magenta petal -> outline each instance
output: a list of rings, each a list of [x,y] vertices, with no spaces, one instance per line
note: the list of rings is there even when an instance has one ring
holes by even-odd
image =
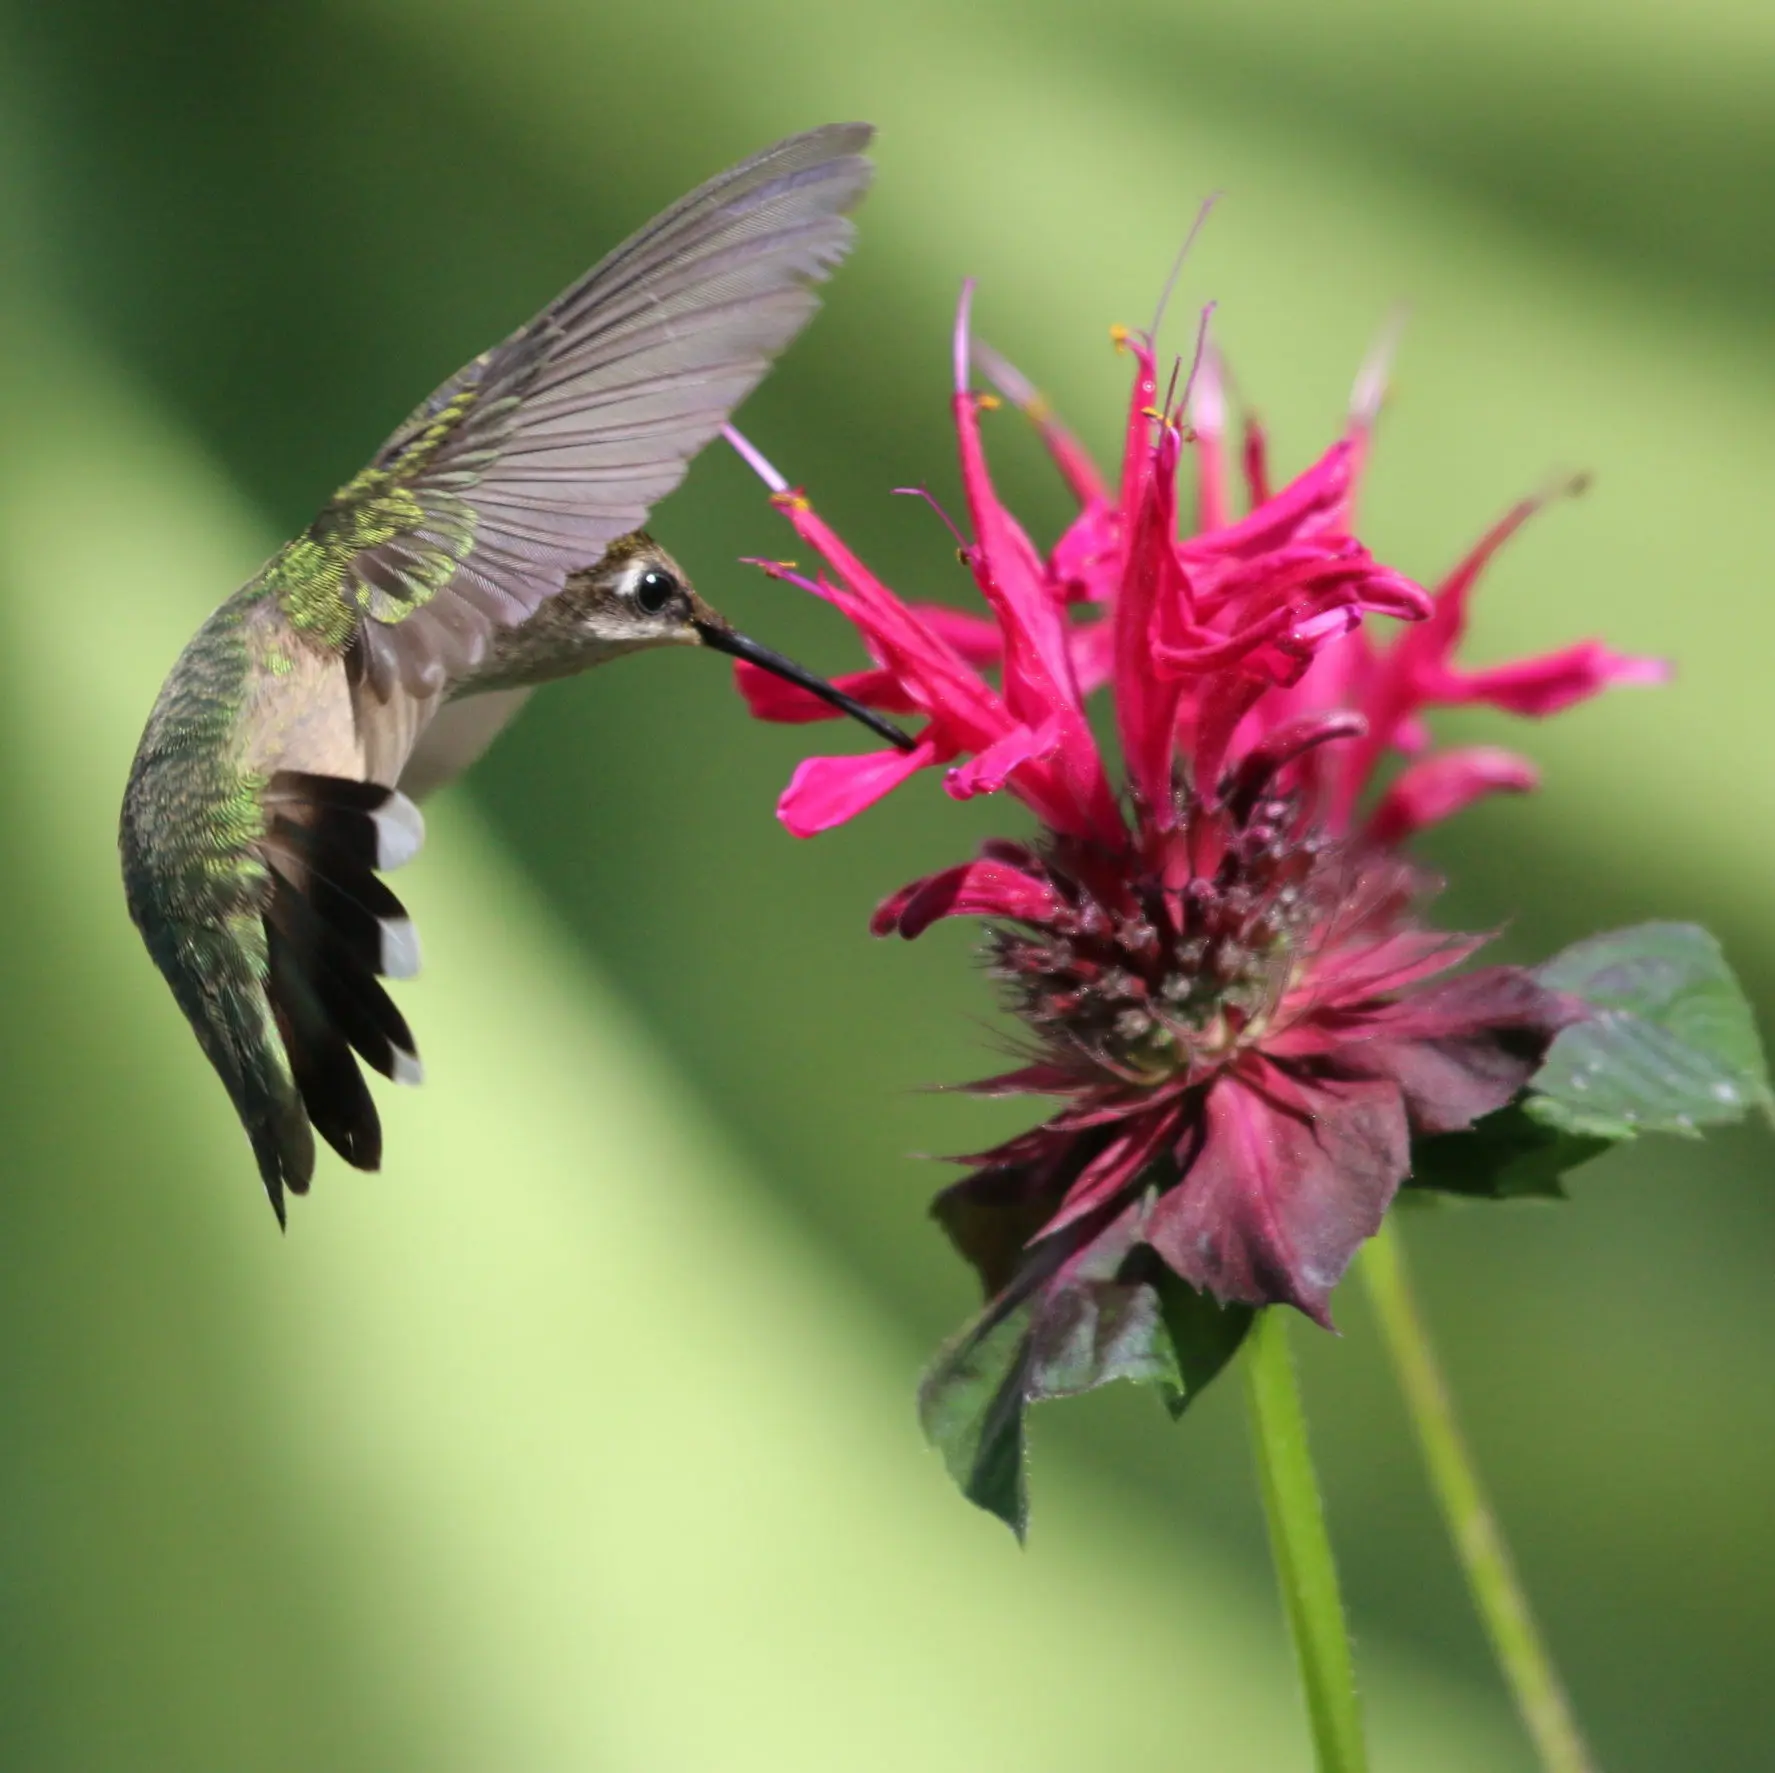
[[[778,804],[777,816],[795,837],[810,837],[847,821],[884,797],[923,768],[937,762],[936,747],[927,741],[908,752],[893,750],[852,756],[807,758],[798,766]]]
[[[1198,779],[1206,785],[1218,785],[1228,749],[1241,725],[1265,691],[1266,684],[1258,678],[1230,674],[1209,679],[1201,693],[1195,719],[1193,765]]]
[[[1015,769],[1026,762],[1051,756],[1059,744],[1061,726],[1059,717],[1044,722],[1039,729],[1018,727],[995,742],[966,763],[950,771],[945,780],[945,789],[953,799],[963,800],[979,795],[999,792]]]
[[[1088,696],[1112,680],[1114,659],[1114,624],[1112,619],[1106,618],[1073,626],[1069,635],[1075,677],[1081,697]]]
[[[1354,606],[1343,606],[1328,610],[1297,623],[1290,631],[1289,638],[1298,647],[1313,651],[1330,641],[1342,638],[1359,625],[1361,612]]]
[[[1193,538],[1183,549],[1187,560],[1213,554],[1251,558],[1297,541],[1341,532],[1357,463],[1355,447],[1347,438],[1333,445],[1320,460],[1241,520]]]
[[[1003,636],[997,624],[986,618],[972,615],[951,606],[919,601],[908,606],[927,630],[941,638],[965,661],[976,666],[998,664],[1003,656]]]
[[[1414,623],[1429,619],[1435,607],[1432,595],[1416,581],[1393,569],[1371,562],[1360,577],[1357,601],[1366,610]]]
[[[1456,966],[1481,948],[1487,938],[1419,928],[1402,929],[1376,939],[1372,936],[1352,941],[1346,951],[1334,947],[1343,933],[1335,922],[1325,934],[1326,957],[1313,976],[1300,990],[1309,1001],[1360,1007],[1370,1000],[1388,998]]]
[[[836,604],[862,632],[874,655],[892,670],[916,704],[942,720],[955,737],[956,748],[980,748],[999,736],[1009,724],[1001,700],[964,659],[876,576],[799,494],[785,493],[773,499],[805,542],[815,548],[844,584],[843,592],[822,583],[810,587]],[[771,575],[807,583],[780,566],[763,563]]]
[[[1204,530],[1220,529],[1229,521],[1223,442],[1225,407],[1219,354],[1211,345],[1201,353],[1192,390],[1188,413],[1197,468],[1197,529]]]
[[[1509,1103],[1535,1072],[1556,1032],[1588,1011],[1574,1000],[1547,990],[1523,969],[1503,966],[1458,976],[1413,994],[1376,1021],[1374,1038],[1348,1038],[1329,1054],[1327,1063],[1340,1074],[1390,1080],[1400,1087],[1416,1130],[1428,1133],[1456,1132]]]
[[[1045,1224],[1031,1243],[1059,1232],[1109,1202],[1141,1176],[1175,1132],[1175,1118],[1167,1109],[1130,1120],[1080,1172],[1055,1216]]]
[[[1250,505],[1254,509],[1267,501],[1271,495],[1268,467],[1268,440],[1266,430],[1256,413],[1248,411],[1244,414],[1241,453],[1241,464]]]
[[[1076,1093],[1081,1084],[1076,1072],[1058,1063],[1039,1061],[1013,1071],[955,1086],[958,1092],[990,1099],[1029,1094],[1064,1096]]]
[[[1420,830],[1449,818],[1484,796],[1500,792],[1531,792],[1540,779],[1533,765],[1512,752],[1494,747],[1467,747],[1440,753],[1410,765],[1391,785],[1367,822],[1366,835],[1379,845],[1396,846]]]
[[[1581,1000],[1548,990],[1522,968],[1502,965],[1477,969],[1423,987],[1389,1006],[1384,1036],[1396,1039],[1435,1039],[1461,1036],[1485,1030],[1513,1030],[1533,1038],[1548,1037],[1590,1013]]]
[[[1110,603],[1115,598],[1120,572],[1120,509],[1106,499],[1097,499],[1087,506],[1056,542],[1049,560],[1049,575],[1067,601]]]
[[[1436,613],[1410,642],[1412,658],[1419,662],[1447,660],[1464,636],[1470,596],[1477,582],[1496,554],[1547,503],[1545,494],[1518,501],[1487,530],[1463,558],[1436,587]]]
[[[1376,1232],[1409,1163],[1409,1137],[1399,1089],[1389,1081],[1328,1079],[1302,1091],[1260,1060],[1247,1067],[1217,1080],[1208,1092],[1200,1147],[1178,1186],[1159,1198],[1147,1231],[1148,1240],[1177,1274],[1225,1302],[1292,1304],[1328,1328],[1330,1294],[1362,1241]],[[1283,1108],[1263,1086],[1273,1080],[1291,1096],[1302,1095],[1304,1112]]]
[[[1493,1033],[1434,1041],[1348,1043],[1338,1054],[1335,1063],[1340,1074],[1386,1080],[1398,1085],[1416,1132],[1431,1134],[1465,1130],[1479,1118],[1507,1105],[1539,1067],[1540,1055],[1526,1058]]]
[[[955,335],[956,390],[952,402],[964,489],[976,539],[968,559],[983,595],[993,607],[1004,635],[1004,699],[1015,716],[1029,722],[1039,721],[1070,702],[1070,676],[1061,606],[1046,585],[1039,556],[993,487],[979,430],[980,399],[967,388],[971,288],[968,284],[959,303]]]
[[[754,718],[782,724],[802,724],[842,718],[842,712],[809,691],[747,661],[734,662],[735,683]],[[867,706],[887,713],[918,713],[918,705],[907,695],[895,673],[879,668],[833,677],[832,686]]]
[[[1361,716],[1348,712],[1306,714],[1274,729],[1238,762],[1228,789],[1228,799],[1241,810],[1255,802],[1285,767],[1299,760],[1306,753],[1322,744],[1361,736],[1367,728]]]
[[[879,906],[871,925],[872,933],[883,935],[895,930],[906,940],[914,939],[935,922],[949,916],[984,915],[1040,924],[1053,917],[1060,908],[1060,901],[1047,884],[1003,863],[989,859],[978,859],[946,870],[915,883]]]
[[[1519,715],[1539,718],[1556,714],[1613,686],[1658,686],[1668,681],[1672,671],[1668,661],[1648,657],[1618,654],[1599,641],[1588,641],[1545,657],[1475,672],[1450,673],[1445,692],[1436,699],[1461,702],[1481,701]]]
[[[1172,822],[1171,796],[1178,710],[1183,688],[1175,679],[1154,669],[1154,647],[1158,632],[1184,633],[1190,624],[1190,587],[1176,550],[1176,483],[1181,441],[1175,427],[1164,426],[1142,483],[1143,491],[1131,521],[1122,579],[1114,615],[1114,675],[1117,721],[1130,783],[1152,819],[1163,829]]]

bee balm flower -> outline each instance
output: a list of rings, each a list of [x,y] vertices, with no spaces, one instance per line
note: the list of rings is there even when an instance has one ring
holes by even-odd
[[[987,1286],[987,1311],[951,1354],[951,1364],[1015,1317],[1028,1355],[1016,1379],[1024,1398],[1067,1389],[1065,1349],[1087,1310],[1101,1337],[1114,1289],[1173,1278],[1227,1306],[1291,1305],[1328,1325],[1330,1293],[1410,1171],[1412,1137],[1458,1131],[1511,1102],[1578,1005],[1506,966],[1457,971],[1483,939],[1435,932],[1420,921],[1432,884],[1398,849],[1403,839],[1488,793],[1534,785],[1529,764],[1493,747],[1432,751],[1420,716],[1434,706],[1478,700],[1522,714],[1552,714],[1612,684],[1658,681],[1663,666],[1591,643],[1523,664],[1466,672],[1451,662],[1480,569],[1534,504],[1515,509],[1441,585],[1428,590],[1375,559],[1353,531],[1353,503],[1378,405],[1379,375],[1364,375],[1347,431],[1300,477],[1271,492],[1262,433],[1249,427],[1240,452],[1250,508],[1231,515],[1218,363],[1205,351],[1184,401],[1161,401],[1151,344],[1122,334],[1135,368],[1119,483],[1110,484],[1009,366],[970,346],[965,295],[956,331],[954,412],[971,535],[962,552],[985,615],[901,600],[743,438],[733,437],[824,569],[814,578],[760,563],[834,603],[857,628],[874,663],[840,685],[882,711],[927,717],[913,751],[804,761],[781,800],[780,817],[799,836],[841,824],[928,767],[955,798],[1007,791],[1034,813],[1039,830],[901,888],[874,913],[874,932],[913,938],[945,916],[985,918],[989,966],[1027,1037],[1027,1064],[970,1088],[1054,1099],[1042,1124],[975,1159],[934,1211]],[[996,496],[982,445],[975,361],[1034,417],[1079,504],[1078,517],[1045,555]],[[760,718],[816,721],[831,710],[744,666],[739,685]],[[1112,696],[1124,778],[1114,781],[1085,714],[1098,688]],[[1179,480],[1187,456],[1196,471],[1196,526],[1180,528]],[[1404,624],[1386,646],[1367,632],[1376,614]],[[1375,772],[1391,758],[1406,764],[1377,795]]]

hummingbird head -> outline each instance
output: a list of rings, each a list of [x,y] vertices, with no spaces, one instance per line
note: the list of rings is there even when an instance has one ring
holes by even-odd
[[[899,749],[910,750],[916,742],[899,727],[784,656],[738,632],[695,591],[683,569],[652,537],[638,531],[613,542],[596,564],[569,572],[560,593],[543,603],[531,619],[497,638],[492,654],[459,693],[567,676],[624,653],[667,645],[699,645],[743,659],[805,689],[865,725]]]

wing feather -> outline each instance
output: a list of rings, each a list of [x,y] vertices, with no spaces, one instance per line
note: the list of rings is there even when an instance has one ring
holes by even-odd
[[[714,435],[816,308],[815,289],[845,254],[855,232],[846,216],[869,184],[868,125],[832,125],[781,142],[711,180],[643,227],[504,343],[474,360],[424,403],[267,572],[292,622],[356,651],[356,681],[381,703],[403,694],[428,701],[484,656],[495,628],[521,623],[560,587],[567,569],[594,562],[612,540],[643,526],[650,508],[679,484],[690,460]]]

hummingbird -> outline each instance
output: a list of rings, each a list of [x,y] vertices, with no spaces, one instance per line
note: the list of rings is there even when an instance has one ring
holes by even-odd
[[[119,828],[128,911],[240,1116],[276,1217],[311,1184],[318,1134],[353,1166],[380,1167],[382,1127],[358,1061],[398,1083],[421,1081],[417,1044],[382,982],[416,972],[420,945],[401,902],[380,876],[412,858],[424,840],[417,800],[471,764],[537,684],[658,645],[700,646],[752,661],[811,690],[904,749],[913,743],[898,727],[734,628],[702,600],[644,522],[816,309],[815,290],[850,247],[850,211],[868,187],[870,126],[844,123],[790,137],[715,177],[644,226],[517,332],[467,365],[423,403],[309,525],[209,616],[175,663],[150,714],[127,781]]]

